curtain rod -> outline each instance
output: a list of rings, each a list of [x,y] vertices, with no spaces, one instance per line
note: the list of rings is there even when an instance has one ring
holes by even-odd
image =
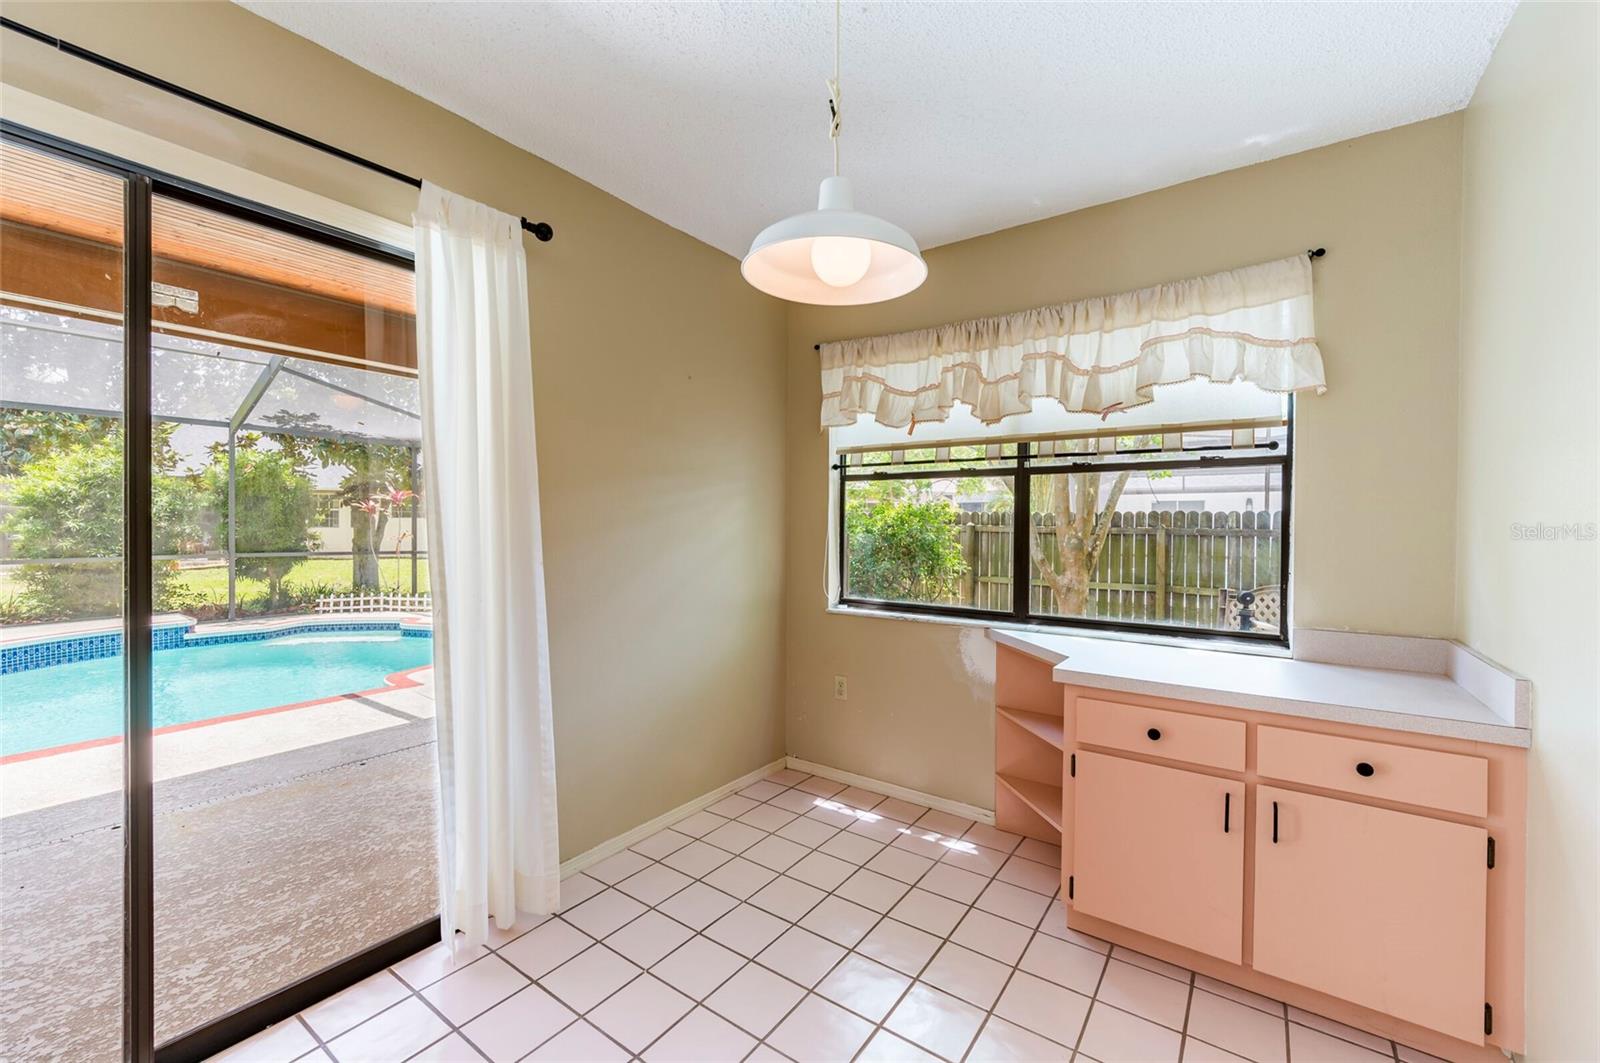
[[[1327,252],[1325,248],[1320,248],[1310,249],[1306,252],[1307,257],[1313,260],[1325,256]],[[814,351],[820,351],[821,343],[813,344]]]
[[[174,83],[111,58],[45,33],[4,16],[0,16],[0,27],[14,31],[57,50],[123,76],[352,164],[420,189],[421,179],[389,167]],[[531,222],[524,216],[520,220],[521,227],[543,243],[553,239],[553,227],[547,222]]]

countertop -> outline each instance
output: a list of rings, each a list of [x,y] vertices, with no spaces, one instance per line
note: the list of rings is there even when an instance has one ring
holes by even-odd
[[[990,628],[989,638],[1053,665],[1053,677],[1058,683],[1194,701],[1305,718],[1318,719],[1527,748],[1531,743],[1531,730],[1486,704],[1450,675],[1099,638]],[[1508,681],[1526,683],[1508,673]]]

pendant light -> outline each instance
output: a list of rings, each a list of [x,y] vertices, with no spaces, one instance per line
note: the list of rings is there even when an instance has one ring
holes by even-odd
[[[822,305],[857,305],[887,301],[917,289],[927,277],[927,267],[914,240],[906,231],[876,216],[854,211],[850,181],[839,174],[840,94],[839,90],[840,6],[835,0],[835,73],[829,82],[834,174],[822,180],[816,210],[788,217],[765,228],[757,235],[740,267],[746,281],[761,291],[789,301]]]

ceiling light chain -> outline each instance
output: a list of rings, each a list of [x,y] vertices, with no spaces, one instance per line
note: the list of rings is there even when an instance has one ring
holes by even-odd
[[[830,126],[829,134],[832,144],[835,177],[840,175],[840,162],[839,143],[841,119],[840,70],[840,12],[841,0],[835,0],[835,65],[834,76],[826,81],[829,92]]]

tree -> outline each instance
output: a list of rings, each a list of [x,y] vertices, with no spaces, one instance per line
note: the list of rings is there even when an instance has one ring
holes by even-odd
[[[312,483],[290,451],[258,449],[255,438],[247,435],[236,439],[234,497],[235,506],[234,547],[236,554],[273,552],[300,553],[313,549],[318,541],[311,528],[317,512]],[[265,579],[268,584],[268,609],[278,606],[284,578],[304,559],[297,557],[239,557],[234,564],[240,575]],[[211,505],[218,513],[228,513],[228,472],[225,449],[213,449],[213,463],[206,468],[204,478]]]
[[[414,504],[416,485],[411,483],[412,449],[392,444],[375,444],[349,439],[336,439],[278,434],[271,437],[285,452],[294,454],[303,463],[312,459],[326,466],[339,466],[349,470],[339,485],[340,500],[352,509],[352,588],[358,591],[381,591],[379,552],[390,516],[398,516],[407,504]]]
[[[968,568],[960,547],[957,510],[947,499],[927,497],[928,481],[884,481],[861,485],[847,503],[848,553],[848,591],[852,595],[883,600],[935,602],[946,600],[960,592],[960,578]]]
[[[123,478],[121,425],[106,434],[89,433],[85,442],[62,442],[26,462],[9,484],[7,499],[13,510],[3,526],[19,559],[88,558],[101,559],[90,563],[21,566],[16,578],[41,619],[85,619],[120,615],[122,605]],[[196,492],[192,479],[158,471],[152,478],[152,520],[156,555],[195,552],[201,539]],[[173,562],[155,565],[155,592],[159,596],[177,568]],[[160,470],[163,460],[158,452],[155,464]]]
[[[1058,614],[1069,616],[1085,615],[1091,581],[1112,526],[1112,520],[1131,473],[1125,470],[1115,475],[1102,501],[1101,492],[1104,472],[1084,472],[1036,476],[1031,483],[1033,513],[1029,514],[1028,546],[1034,570],[1049,584],[1054,592]],[[1123,450],[1162,446],[1160,435],[1118,436],[1117,447]],[[1052,555],[1046,552],[1042,534],[1044,530],[1033,517],[1044,512],[1052,517],[1056,545]],[[1151,479],[1169,477],[1169,472],[1157,471],[1146,474]]]
[[[1034,569],[1053,589],[1058,613],[1069,616],[1085,615],[1090,583],[1111,527],[1112,517],[1131,473],[1117,472],[1103,503],[1099,500],[1103,473],[1091,472],[1036,477],[1032,482],[1033,514],[1029,514],[1028,546]],[[1040,512],[1052,515],[1056,541],[1053,556],[1046,553],[1041,527],[1032,517]]]

